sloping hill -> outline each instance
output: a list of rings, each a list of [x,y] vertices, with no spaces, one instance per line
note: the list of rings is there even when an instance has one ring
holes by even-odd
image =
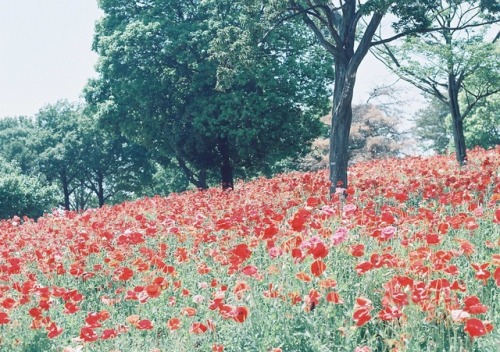
[[[494,150],[470,150],[468,166],[459,169],[452,157],[390,159],[356,164],[350,170],[349,198],[329,197],[326,171],[284,174],[273,178],[237,184],[234,191],[225,192],[215,189],[140,200],[78,214],[72,212],[48,214],[36,222],[17,219],[0,222],[0,351],[117,351],[368,351],[401,350],[492,351],[500,344],[500,290],[500,147]]]

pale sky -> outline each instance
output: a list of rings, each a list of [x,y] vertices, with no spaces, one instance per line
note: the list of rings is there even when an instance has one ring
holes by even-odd
[[[0,117],[24,115],[31,116],[47,103],[55,103],[58,99],[78,100],[84,86],[89,78],[96,75],[94,67],[98,55],[91,50],[95,21],[100,17],[101,13],[97,6],[96,0],[0,0]]]
[[[103,14],[98,8],[96,0],[0,0],[0,117],[25,115],[32,116],[45,105],[54,103],[61,98],[76,101],[80,99],[82,90],[89,78],[96,76],[94,68],[98,56],[91,49],[95,21]],[[354,102],[365,102],[368,93],[374,86],[395,82],[394,76],[387,71],[383,65],[373,58],[367,57],[358,71]]]

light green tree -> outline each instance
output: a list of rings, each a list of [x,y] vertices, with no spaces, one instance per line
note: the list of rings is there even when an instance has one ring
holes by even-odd
[[[466,159],[466,141],[464,131],[464,122],[479,102],[500,90],[500,53],[497,41],[498,35],[488,43],[485,39],[489,24],[499,22],[499,3],[484,1],[440,1],[437,8],[433,11],[432,26],[441,29],[408,37],[401,46],[392,46],[386,45],[377,48],[377,56],[401,78],[413,84],[427,94],[431,95],[447,105],[451,117],[456,159],[462,165]]]

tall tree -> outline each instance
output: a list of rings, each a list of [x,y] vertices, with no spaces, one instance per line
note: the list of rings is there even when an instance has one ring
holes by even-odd
[[[370,0],[365,1],[349,0],[281,0],[281,15],[276,16],[278,23],[291,16],[300,16],[316,36],[325,49],[335,60],[335,67],[332,118],[332,126],[330,136],[330,170],[331,192],[335,192],[337,186],[347,187],[348,142],[352,118],[352,97],[358,68],[370,49],[376,46],[383,45],[408,35],[424,32],[430,32],[437,29],[431,26],[433,10],[437,9],[441,1],[436,0],[404,1]],[[387,35],[382,36],[381,26],[383,19],[391,22],[392,31]],[[482,6],[498,7],[494,1],[481,1]]]
[[[433,14],[432,25],[440,29],[435,31],[409,37],[398,47],[382,46],[378,52],[378,57],[400,77],[414,85],[426,93],[435,97],[448,106],[451,115],[456,158],[461,165],[466,161],[466,143],[464,133],[464,120],[471,112],[478,102],[500,90],[500,53],[495,42],[499,35],[491,42],[485,41],[487,25],[500,20],[498,3],[486,1],[474,1],[440,1]],[[460,100],[461,93],[465,98]]]
[[[96,27],[94,48],[100,55],[98,70],[101,77],[88,83],[86,97],[104,124],[122,132],[128,137],[145,146],[163,163],[175,161],[193,185],[206,189],[210,176],[217,173],[224,188],[232,188],[234,175],[242,176],[268,170],[275,162],[291,155],[302,155],[307,149],[309,142],[321,132],[321,125],[317,117],[324,113],[328,103],[327,76],[332,74],[332,63],[322,51],[318,50],[314,36],[301,30],[302,23],[293,20],[272,33],[263,24],[265,15],[256,1],[220,1],[212,0],[183,2],[171,0],[150,2],[100,0],[99,5],[105,14]]]
[[[65,100],[61,100],[53,104],[49,104],[45,106],[36,114],[35,121],[37,130],[33,137],[34,141],[34,148],[38,155],[37,161],[40,169],[46,176],[49,183],[58,183],[63,198],[61,204],[66,210],[70,210],[71,204],[71,196],[79,186],[78,178],[83,173],[78,162],[82,154],[77,133],[77,129],[79,114],[79,107]]]

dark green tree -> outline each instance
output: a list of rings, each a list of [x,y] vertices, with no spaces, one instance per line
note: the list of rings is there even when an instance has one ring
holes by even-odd
[[[466,161],[466,141],[464,133],[464,121],[478,103],[487,97],[500,91],[500,53],[495,42],[498,36],[491,42],[485,40],[488,27],[486,25],[500,21],[498,3],[486,1],[440,1],[432,16],[432,26],[441,29],[407,38],[403,45],[396,47],[383,46],[378,52],[378,57],[403,79],[411,83],[426,93],[435,97],[448,106],[452,121],[452,127],[456,158],[461,165]]]
[[[332,74],[332,63],[323,51],[318,50],[315,37],[304,30],[302,22],[290,20],[275,30],[269,31],[266,14],[257,1],[175,1],[149,2],[100,0],[99,5],[105,14],[96,27],[94,48],[100,55],[98,70],[100,75],[98,79],[90,81],[86,91],[86,97],[104,125],[122,132],[129,138],[145,146],[156,159],[164,165],[176,163],[191,183],[200,188],[206,188],[211,177],[217,174],[224,188],[232,188],[234,176],[243,177],[272,170],[272,165],[285,158],[304,154],[313,138],[321,132],[322,126],[317,117],[324,113],[328,102],[326,78]]]

